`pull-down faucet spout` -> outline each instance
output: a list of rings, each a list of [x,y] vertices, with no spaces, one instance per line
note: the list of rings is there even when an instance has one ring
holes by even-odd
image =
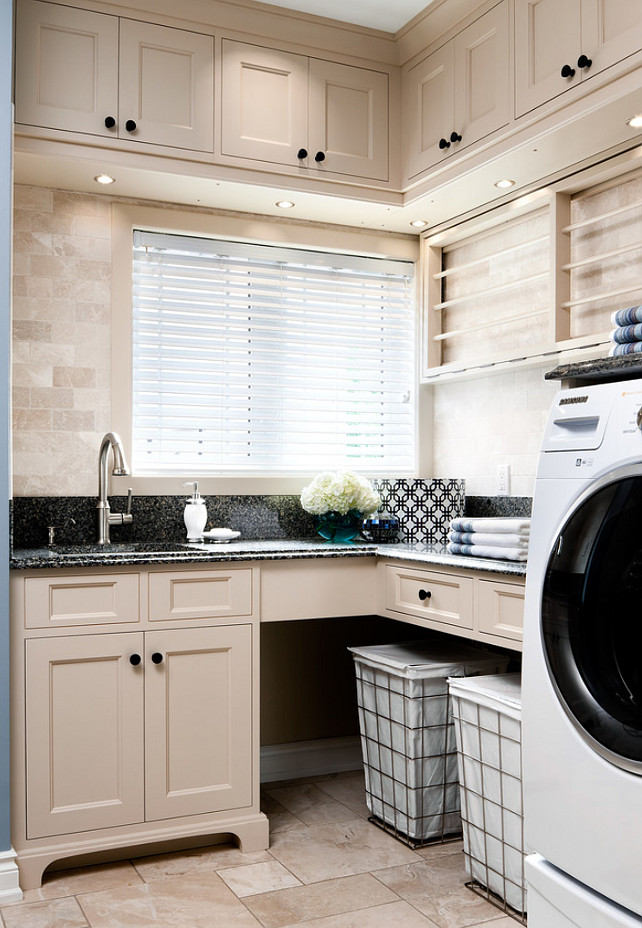
[[[98,521],[98,544],[110,544],[110,525],[132,523],[131,507],[132,491],[128,490],[128,504],[126,513],[111,513],[108,498],[108,460],[110,448],[113,453],[113,464],[112,475],[117,476],[129,475],[129,471],[120,437],[116,433],[110,432],[105,434],[100,445],[98,475],[98,501],[97,505]]]

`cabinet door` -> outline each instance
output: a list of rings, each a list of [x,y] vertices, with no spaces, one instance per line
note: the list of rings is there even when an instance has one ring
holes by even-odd
[[[118,134],[120,138],[132,138],[147,142],[193,150],[213,152],[213,37],[152,24],[122,19],[121,24],[120,52],[119,111]]]
[[[311,58],[309,68],[310,83],[309,104],[309,165],[314,165],[325,171],[380,180],[388,180],[388,76],[384,73]],[[318,152],[324,156],[322,161],[314,160]]]
[[[16,32],[16,119],[18,123],[108,136],[112,133],[105,125],[105,117],[117,118],[118,90],[118,17],[31,0],[20,0],[17,9]]]
[[[143,683],[144,677],[143,664],[134,667],[128,659],[132,653],[142,654],[143,637],[141,633],[128,633],[28,640],[26,644],[26,725],[27,827],[29,839],[140,822],[143,818]]]
[[[224,40],[222,46],[222,154],[285,165],[298,165],[297,153],[302,148],[307,150],[307,110],[308,60],[305,56]]]
[[[581,80],[581,71],[577,66],[577,59],[581,51],[582,0],[515,0],[515,79],[516,115],[519,116],[560,94]],[[561,70],[564,65],[569,65],[576,73],[571,77],[561,77]]]
[[[149,632],[146,636],[146,820],[153,820],[238,808],[252,803],[252,631],[250,625]]]
[[[582,9],[582,45],[580,52],[592,59],[592,65],[582,75],[588,77],[642,49],[642,4],[637,0],[583,0]]]
[[[450,42],[408,71],[404,77],[402,87],[404,135],[407,146],[407,177],[411,178],[439,162],[449,153],[450,135],[455,129],[454,102],[454,44]]]
[[[462,140],[453,144],[453,152],[480,139],[507,124],[510,116],[508,18],[507,3],[502,3],[487,13],[457,36],[454,41],[455,105],[454,128]]]

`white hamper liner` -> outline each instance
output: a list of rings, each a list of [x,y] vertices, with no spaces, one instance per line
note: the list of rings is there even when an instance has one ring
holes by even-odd
[[[349,648],[354,657],[367,804],[376,822],[413,846],[461,833],[461,822],[455,734],[451,716],[447,678],[501,673],[507,669],[508,657],[469,647],[423,640],[398,644]]]
[[[526,892],[525,888],[521,756],[521,674],[507,674],[465,680],[450,677],[449,685],[457,746],[465,860],[475,890],[477,884],[503,901],[505,911],[522,916],[526,911]],[[497,900],[487,894],[487,898],[497,905]]]

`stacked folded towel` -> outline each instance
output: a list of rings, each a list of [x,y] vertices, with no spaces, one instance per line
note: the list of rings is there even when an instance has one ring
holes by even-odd
[[[609,352],[609,356],[617,356],[642,353],[642,306],[636,306],[614,312],[611,316],[611,324],[616,327],[610,332],[610,340],[613,344]]]
[[[494,518],[456,518],[451,521],[447,549],[449,553],[454,554],[520,561],[526,561],[530,534],[530,518]]]

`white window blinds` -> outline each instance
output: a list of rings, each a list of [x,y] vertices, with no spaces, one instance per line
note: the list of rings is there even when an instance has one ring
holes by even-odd
[[[134,235],[133,314],[133,466],[135,473],[292,474],[345,467],[376,475],[413,473],[415,466],[415,331],[412,283],[413,263],[136,231]]]

